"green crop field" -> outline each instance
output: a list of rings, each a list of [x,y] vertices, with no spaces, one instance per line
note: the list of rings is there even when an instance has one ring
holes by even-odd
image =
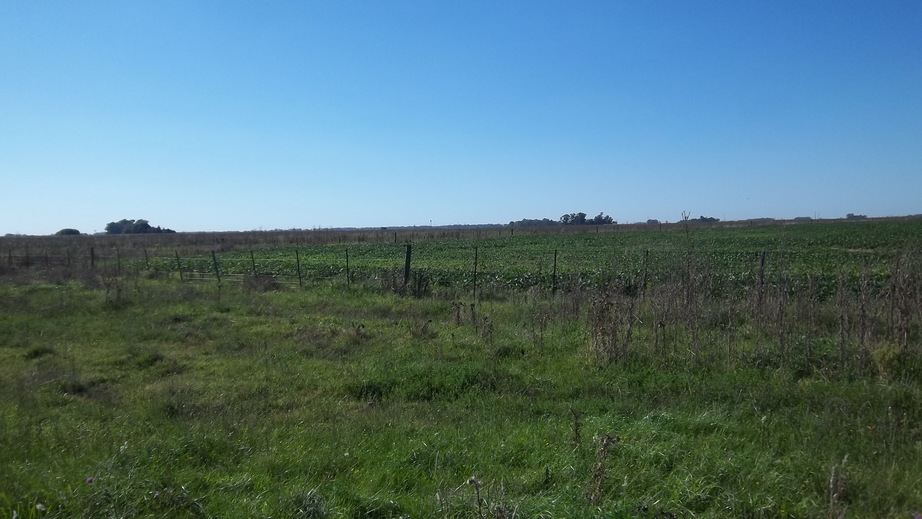
[[[0,262],[0,518],[62,517],[469,518],[624,517],[907,518],[922,515],[922,219],[730,227],[602,228],[407,233],[367,232],[121,237],[0,238],[4,261]]]

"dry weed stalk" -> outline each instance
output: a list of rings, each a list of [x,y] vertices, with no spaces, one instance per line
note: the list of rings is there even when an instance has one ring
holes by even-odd
[[[578,448],[581,440],[581,425],[582,412],[574,408],[571,408],[572,424],[573,433],[572,440],[574,447],[574,449]]]
[[[605,462],[609,453],[610,447],[620,441],[620,437],[606,434],[600,440],[601,445],[598,453],[596,463],[593,467],[591,476],[592,478],[593,489],[589,496],[590,503],[596,504],[601,500],[603,493],[603,489],[606,476],[606,471]]]
[[[484,315],[482,321],[481,334],[483,338],[490,346],[494,346],[494,325],[488,316]]]
[[[538,319],[536,332],[532,333],[534,342],[537,350],[539,353],[543,352],[545,344],[545,338],[548,325],[550,321],[550,316],[546,311],[540,314]]]
[[[850,325],[850,308],[848,294],[844,275],[840,274],[838,278],[836,297],[836,302],[839,309],[838,329],[839,341],[839,368],[844,369],[846,368],[849,355],[848,348]]]
[[[633,333],[633,327],[635,319],[635,298],[631,296],[619,297],[614,294],[611,288],[607,287],[592,300],[590,309],[591,353],[594,360],[602,366],[606,366],[627,356]]]
[[[828,490],[829,497],[828,508],[828,519],[845,519],[847,511],[847,501],[848,497],[847,492],[848,483],[847,478],[843,471],[845,465],[848,459],[848,454],[843,459],[840,465],[833,465],[830,474]]]
[[[476,507],[477,505],[478,515],[480,519],[484,519],[483,508],[483,502],[480,491],[482,484],[480,480],[474,476],[470,477],[466,483],[473,486],[475,491]]]
[[[463,322],[462,313],[463,308],[464,310],[464,303],[460,301],[452,302],[452,309],[453,321],[456,326],[460,326]]]

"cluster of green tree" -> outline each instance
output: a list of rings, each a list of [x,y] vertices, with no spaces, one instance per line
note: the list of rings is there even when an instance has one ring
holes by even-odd
[[[686,220],[690,222],[711,223],[715,223],[720,221],[719,218],[704,216],[703,215],[698,218],[691,218]]]
[[[586,213],[580,212],[562,215],[559,220],[561,225],[598,225],[613,224],[618,223],[611,217],[601,212],[596,216],[594,218],[588,219]]]
[[[77,235],[81,234],[79,230],[71,228],[64,228],[55,233],[57,235]]]
[[[543,219],[524,219],[517,221],[511,221],[508,226],[521,227],[553,226],[560,225],[558,221],[545,218]]]
[[[562,215],[558,220],[552,220],[547,218],[539,219],[524,219],[517,221],[512,221],[507,225],[520,227],[533,226],[579,225],[595,225],[616,224],[617,222],[610,216],[600,213],[593,218],[587,218],[587,214],[582,212]]]
[[[867,216],[865,215],[852,213],[848,213],[845,218],[851,220],[856,219],[867,219]]]
[[[152,227],[147,220],[142,219],[134,220],[124,219],[118,222],[111,222],[106,225],[105,230],[106,234],[136,234],[159,233],[173,233],[176,231],[169,229],[164,229],[160,227]]]

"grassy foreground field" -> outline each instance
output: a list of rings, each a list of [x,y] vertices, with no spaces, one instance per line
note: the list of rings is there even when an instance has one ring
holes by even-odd
[[[189,283],[152,262],[79,271],[4,269],[0,302],[0,517],[378,517],[522,518],[533,517],[884,517],[909,518],[922,513],[922,295],[918,222],[791,229],[731,229],[622,234],[616,239],[587,235],[536,235],[463,241],[463,250],[498,259],[479,273],[481,285],[474,299],[469,255],[453,261],[449,241],[417,244],[416,277],[403,288],[400,245],[350,244],[358,275],[283,286],[266,273],[290,260],[269,260],[238,282]],[[304,262],[338,264],[342,250],[313,245]],[[239,250],[241,274],[259,257],[290,256],[286,250]],[[560,250],[560,281],[548,278],[554,251]],[[758,252],[772,250],[765,268]]]

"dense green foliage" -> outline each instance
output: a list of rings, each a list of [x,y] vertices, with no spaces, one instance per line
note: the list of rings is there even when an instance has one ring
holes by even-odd
[[[105,232],[109,234],[146,234],[175,233],[170,229],[164,229],[159,226],[155,227],[151,226],[147,220],[141,219],[135,220],[123,219],[117,222],[111,222],[106,225]]]
[[[634,517],[911,517],[922,512],[922,338],[922,295],[918,223],[857,222],[840,225],[622,233],[568,233],[414,242],[412,281],[403,286],[404,243],[306,245],[286,247],[216,253],[223,281],[180,282],[173,257],[70,271],[4,268],[0,305],[0,517]],[[200,262],[199,257],[183,257],[186,275]],[[211,272],[214,257],[202,255],[200,271]],[[296,283],[298,262],[306,272],[303,289]],[[475,253],[478,262],[476,299],[472,295]],[[552,279],[555,249],[558,262],[557,290]],[[345,250],[353,274],[345,278]]]

